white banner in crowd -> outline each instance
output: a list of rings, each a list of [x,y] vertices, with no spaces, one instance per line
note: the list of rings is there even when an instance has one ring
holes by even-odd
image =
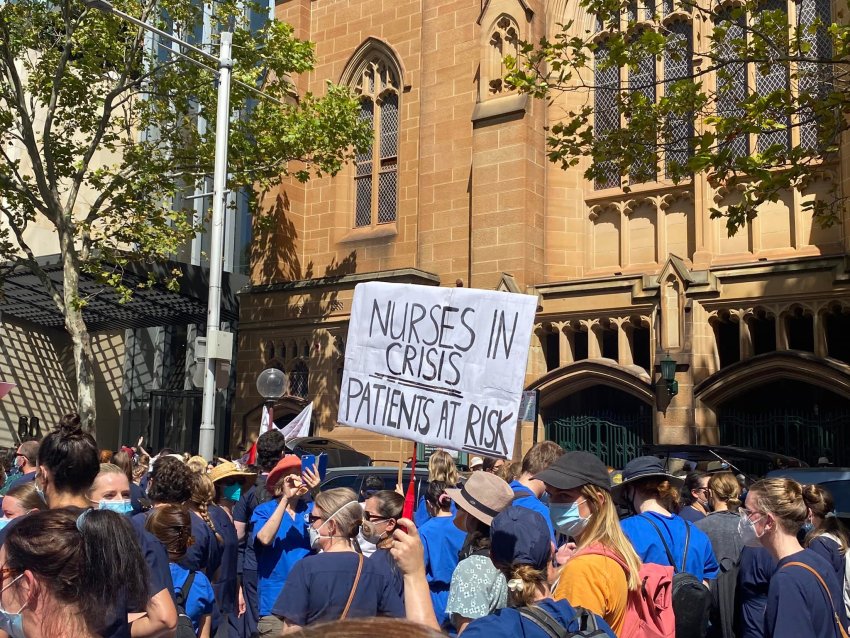
[[[286,441],[296,438],[305,437],[309,435],[310,427],[312,418],[313,406],[312,401],[289,423],[282,428],[278,428],[284,436]]]
[[[511,457],[537,300],[536,296],[463,288],[448,288],[371,282],[356,285],[349,328],[338,418],[341,424],[437,446],[493,456]]]

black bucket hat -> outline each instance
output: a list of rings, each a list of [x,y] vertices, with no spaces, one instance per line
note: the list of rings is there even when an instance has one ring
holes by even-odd
[[[669,481],[672,485],[678,489],[683,485],[684,480],[669,473],[665,468],[660,458],[652,456],[642,456],[634,459],[625,465],[622,471],[622,481],[613,487],[611,491],[616,502],[623,504],[625,500],[624,497],[624,488],[628,485],[647,478],[662,478]]]

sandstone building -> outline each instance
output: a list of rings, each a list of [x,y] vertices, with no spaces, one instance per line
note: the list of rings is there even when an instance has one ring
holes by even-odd
[[[704,174],[674,186],[661,166],[655,180],[624,186],[614,179],[593,184],[583,179],[584,164],[565,170],[547,162],[545,129],[570,109],[592,102],[599,127],[618,125],[604,94],[566,93],[549,105],[512,92],[502,81],[503,59],[522,40],[535,41],[569,22],[578,34],[595,28],[576,0],[285,0],[276,5],[276,18],[293,24],[299,36],[315,41],[319,65],[299,89],[321,92],[326,79],[349,84],[362,96],[362,117],[374,125],[374,146],[338,175],[263,193],[263,205],[276,214],[276,225],[255,239],[250,287],[242,292],[236,399],[231,433],[235,448],[256,435],[262,401],[254,386],[259,371],[276,365],[290,373],[290,394],[276,404],[276,417],[283,422],[310,400],[315,404],[314,431],[351,443],[376,458],[394,460],[409,444],[337,426],[336,410],[353,287],[360,281],[375,280],[519,291],[539,295],[540,305],[527,368],[527,388],[541,391],[537,436],[598,453],[611,465],[621,465],[645,443],[726,443],[783,451],[813,463],[820,456],[847,463],[846,427],[850,424],[850,280],[844,224],[821,229],[802,205],[808,200],[833,196],[847,186],[849,157],[844,153],[763,209],[755,220],[732,238],[709,210],[734,203],[737,193],[716,189]],[[658,8],[637,7],[689,47],[709,39],[712,27],[667,0]],[[677,60],[652,59],[631,73],[644,75],[658,98],[666,79],[684,72]],[[829,0],[775,0],[798,25],[830,12]],[[736,79],[743,91],[767,91],[788,77],[757,76],[743,64]],[[660,377],[660,361],[674,359],[679,393],[671,397]],[[741,152],[755,151],[768,140],[741,139]],[[597,83],[625,81],[627,69],[599,79]],[[518,444],[527,449],[535,435],[526,425]],[[789,145],[808,134],[804,126],[788,132]],[[665,162],[683,150],[670,147]],[[685,64],[704,64],[697,56]]]

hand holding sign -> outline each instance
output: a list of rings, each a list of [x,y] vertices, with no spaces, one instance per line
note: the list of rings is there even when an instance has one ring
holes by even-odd
[[[356,286],[350,322],[338,420],[347,425],[442,447],[507,458],[512,452],[531,333],[537,302],[534,296],[460,288],[444,288],[371,282]]]

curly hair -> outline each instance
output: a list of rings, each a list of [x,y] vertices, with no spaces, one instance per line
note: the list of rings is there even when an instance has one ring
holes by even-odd
[[[257,464],[261,467],[263,471],[271,471],[280,459],[286,448],[284,435],[276,429],[273,429],[261,434],[257,441]]]
[[[150,482],[148,489],[148,498],[155,503],[164,503],[181,504],[190,499],[192,491],[192,471],[181,461],[172,457],[161,457],[155,462],[151,471]]]

